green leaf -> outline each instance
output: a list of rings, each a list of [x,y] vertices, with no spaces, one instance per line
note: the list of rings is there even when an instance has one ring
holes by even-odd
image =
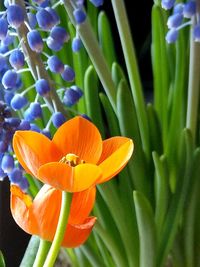
[[[28,246],[26,250],[23,258],[21,263],[19,267],[32,267],[35,260],[36,256],[39,246],[40,241],[39,237],[36,236],[32,236],[29,242]]]
[[[156,234],[156,230],[152,208],[149,202],[142,193],[138,192],[139,191],[134,191],[133,195],[134,199],[137,220],[138,226],[139,235],[140,243],[140,267],[155,267],[156,265],[156,255],[157,249]]]
[[[111,68],[112,74],[112,78],[114,82],[116,87],[118,86],[121,80],[126,80],[126,78],[122,68],[118,63],[114,62],[112,65],[112,70]]]
[[[89,66],[85,73],[84,80],[84,85],[85,99],[87,115],[92,119],[93,123],[97,126],[100,131],[103,138],[105,138],[105,131],[102,117],[100,104],[99,97],[99,91],[98,93],[99,83],[98,78],[93,66]]]
[[[2,251],[0,249],[0,267],[6,267],[6,266],[3,255]]]
[[[146,167],[146,160],[142,149],[141,140],[137,118],[136,113],[135,105],[134,105],[130,90],[126,82],[123,79],[119,84],[117,92],[117,111],[120,128],[121,134],[130,138],[132,138],[135,145],[134,157],[129,161],[129,169],[133,183],[136,189],[143,192],[148,195],[150,191],[150,187],[149,180],[147,182]],[[140,177],[140,179],[137,178]]]
[[[115,45],[114,44],[112,33],[109,21],[105,13],[105,12],[101,11],[98,17],[98,32],[100,45],[102,49],[104,55],[110,68],[111,68],[113,62],[116,61]]]

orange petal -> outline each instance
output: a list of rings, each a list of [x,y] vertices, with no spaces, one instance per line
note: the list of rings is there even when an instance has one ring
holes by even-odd
[[[94,187],[92,187],[82,192],[74,193],[73,196],[72,201],[70,209],[70,214],[68,222],[71,224],[77,224],[81,223],[88,217],[90,213],[93,208],[95,202],[96,192],[96,188]]]
[[[54,144],[45,136],[39,133],[31,131],[16,131],[14,135],[13,142],[13,148],[18,160],[25,170],[29,173],[37,177],[37,172],[39,167],[44,164],[48,162],[55,161],[59,160],[61,157],[61,155]]]
[[[88,163],[97,163],[100,157],[102,150],[102,141],[101,136],[97,128],[90,122],[88,120],[81,117],[75,117],[65,123],[58,129],[53,138],[53,141],[62,152],[64,156],[69,153],[72,153],[80,157],[81,160],[85,160]]]
[[[38,172],[38,177],[41,181],[61,190],[62,190],[70,192],[79,192],[87,189],[95,184],[97,180],[101,177],[102,173],[100,168],[98,166],[91,164],[80,164],[75,167],[71,167],[68,165],[63,163],[57,162],[51,162],[41,166]]]
[[[113,137],[109,139],[108,139],[103,142],[103,150],[102,155],[99,162],[99,166],[102,170],[103,174],[101,178],[98,181],[98,183],[102,183],[109,180],[110,179],[116,175],[124,168],[131,156],[133,152],[133,148],[134,148],[132,140],[128,138],[122,137]]]
[[[11,186],[11,195],[10,206],[12,215],[17,224],[26,232],[32,235],[34,234],[38,234],[38,227],[36,219],[32,211],[32,205],[28,202],[31,200],[28,200],[28,195],[23,193],[18,186]]]
[[[73,224],[68,224],[62,244],[62,246],[66,247],[71,248],[79,246],[85,242],[89,236],[96,221],[96,218],[94,217],[89,217],[82,223],[84,224],[71,225]]]

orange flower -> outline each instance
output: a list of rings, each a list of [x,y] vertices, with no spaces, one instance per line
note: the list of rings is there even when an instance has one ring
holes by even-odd
[[[80,192],[92,186],[109,180],[121,171],[131,157],[133,150],[133,143],[131,139],[123,137],[112,137],[102,142],[101,136],[97,128],[89,121],[81,117],[75,117],[62,125],[55,134],[52,140],[39,133],[31,131],[17,131],[14,136],[13,143],[14,151],[19,161],[26,171],[39,179],[43,182],[59,189],[71,192]]]
[[[18,225],[26,232],[32,235],[37,235],[45,240],[52,241],[54,237],[56,230],[61,206],[62,192],[48,185],[43,186],[33,201],[29,196],[21,191],[19,187],[12,185],[11,188],[11,210],[13,217]],[[68,222],[62,245],[66,247],[77,247],[86,241],[95,223],[96,219],[95,217],[87,217],[92,209],[94,204],[96,191],[95,187],[91,187],[90,189],[77,193],[73,194]]]

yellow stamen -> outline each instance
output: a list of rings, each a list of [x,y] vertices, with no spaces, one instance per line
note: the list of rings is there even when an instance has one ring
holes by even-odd
[[[12,194],[13,195],[18,197],[24,202],[27,207],[30,207],[32,204],[32,199],[29,195],[24,193],[19,187],[15,185],[11,185],[10,190]]]
[[[78,165],[79,164],[85,163],[85,161],[84,160],[80,160],[79,156],[76,155],[72,153],[69,153],[60,160],[61,163],[65,163],[72,167],[74,167]]]

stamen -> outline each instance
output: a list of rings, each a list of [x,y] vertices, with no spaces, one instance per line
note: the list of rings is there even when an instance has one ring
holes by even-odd
[[[76,155],[72,153],[70,153],[68,154],[61,159],[60,162],[63,163],[67,164],[72,167],[74,167],[80,164],[86,163],[85,162],[85,161],[80,159],[79,156]]]

